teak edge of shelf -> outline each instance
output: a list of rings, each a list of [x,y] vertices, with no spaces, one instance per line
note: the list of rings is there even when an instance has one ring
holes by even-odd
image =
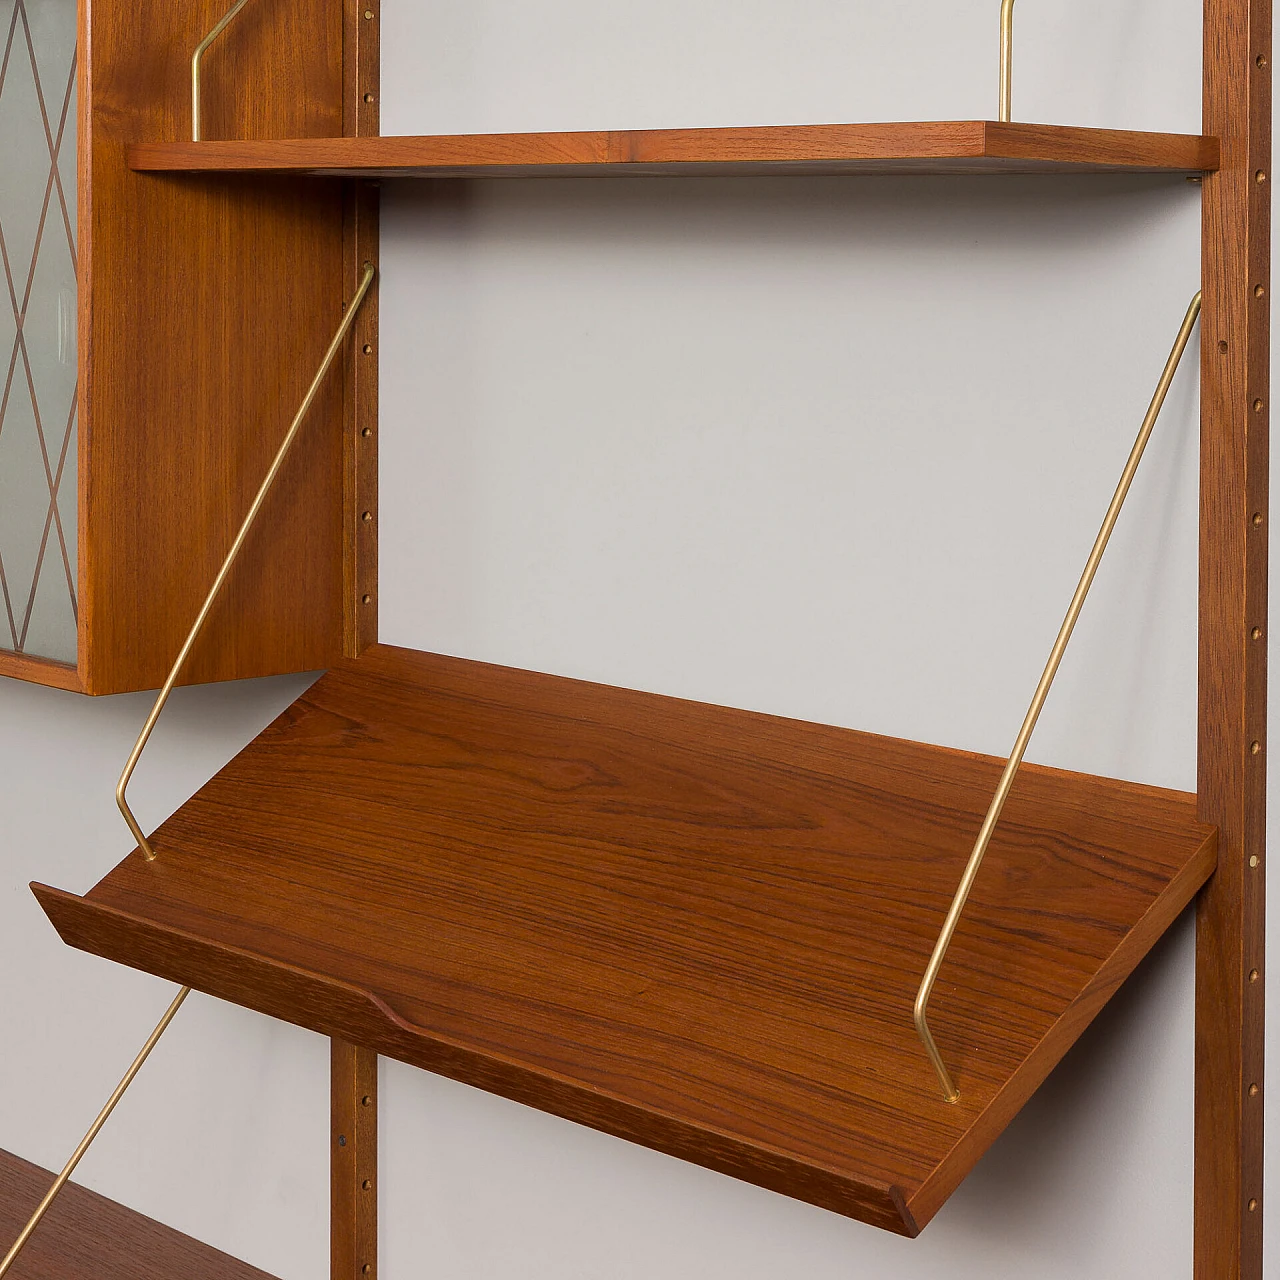
[[[1193,174],[1217,170],[1220,145],[1215,137],[988,121],[914,122],[643,130],[132,143],[127,160],[134,171],[302,173],[335,176],[547,176],[571,174],[716,174],[1141,172]]]

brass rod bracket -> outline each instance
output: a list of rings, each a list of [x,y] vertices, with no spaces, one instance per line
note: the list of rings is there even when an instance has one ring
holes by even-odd
[[[1000,26],[1000,80],[998,121],[1003,122],[1011,122],[1012,61],[1013,20],[1015,0],[1002,0]]]
[[[191,988],[184,986],[170,1005],[84,1137],[28,1221],[12,1247],[0,1263],[0,1280],[6,1276],[92,1143],[190,993]]]
[[[329,370],[334,362],[378,273],[372,263],[366,263],[362,280],[337,329],[303,400],[262,482],[171,669],[157,697],[120,777],[115,793],[118,808],[148,862],[155,859],[155,851],[136,819],[127,801],[127,788],[137,764],[231,570],[234,565]]]
[[[960,1093],[941,1055],[927,1022],[928,1005],[938,976],[1035,727],[1158,418],[1201,310],[1202,294],[1197,291],[1187,311],[1149,407],[1028,710],[989,807],[918,990],[913,1010],[915,1028],[936,1072],[947,1102],[956,1103]]]
[[[201,65],[205,54],[209,48],[233,21],[244,7],[248,0],[236,0],[235,4],[223,16],[198,45],[192,57],[192,131],[193,141],[202,141],[201,114]]]

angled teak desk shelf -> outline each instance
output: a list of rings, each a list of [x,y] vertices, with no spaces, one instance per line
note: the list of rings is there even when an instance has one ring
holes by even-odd
[[[334,1040],[333,1276],[351,1280],[375,1269],[376,1054],[386,1054],[908,1236],[919,1232],[1171,921],[1197,901],[1196,1280],[1260,1280],[1269,230],[1270,13],[1266,2],[1207,0],[1204,137],[1034,125],[1000,121],[392,138],[377,137],[377,6],[313,0],[329,63],[318,82],[274,74],[244,129],[219,128],[219,103],[235,89],[213,64],[273,35],[280,4],[238,3],[206,66],[207,141],[179,142],[190,50],[164,22],[129,19],[149,50],[116,154],[160,217],[153,253],[181,252],[162,210],[209,192],[227,211],[265,191],[315,226],[351,332],[341,374],[341,500],[295,515],[303,528],[341,529],[344,659],[167,822],[84,896],[35,885],[38,898],[67,943],[184,984],[159,1033],[192,987],[321,1032]],[[1144,429],[1147,433],[1199,313],[1202,399],[1199,770],[1197,796],[1018,764],[1039,706],[1035,702],[1010,761],[385,647],[376,640],[376,294],[364,302],[377,252],[377,178],[736,173],[1182,173],[1204,182],[1203,314],[1194,302]],[[227,315],[245,281],[212,255],[201,264]],[[313,128],[266,128],[276,95],[293,93]],[[265,258],[259,288],[288,291],[291,266]],[[917,1031],[929,992],[937,1078]],[[1072,608],[1076,614],[1110,529],[1106,524]],[[242,233],[234,219],[223,243],[233,265]],[[297,382],[314,367],[324,343],[317,333]],[[200,3],[202,34],[223,14]],[[1075,622],[1070,612],[1047,681]],[[313,83],[339,89],[310,103]]]
[[[911,1025],[910,1004],[1004,762],[972,754],[376,645],[328,674],[154,834],[155,861],[135,853],[83,898],[40,887],[35,892],[67,943],[909,1236],[923,1227],[1155,940],[1192,899],[1215,866],[1216,834],[1197,821],[1192,796],[1028,766],[1007,809],[947,966],[934,1028],[963,1081],[960,1103],[947,1104]]]

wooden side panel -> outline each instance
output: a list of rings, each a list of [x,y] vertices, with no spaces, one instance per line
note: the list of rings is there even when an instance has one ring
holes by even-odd
[[[344,410],[344,653],[355,657],[378,639],[378,294],[376,285],[366,299],[355,326],[351,360],[348,366]],[[344,53],[344,136],[378,136],[380,125],[379,0],[345,0],[346,14]],[[344,276],[348,292],[354,292],[366,262],[379,263],[379,195],[376,183],[352,181],[346,187],[344,237]]]
[[[1198,789],[1200,817],[1220,830],[1219,868],[1199,901],[1197,933],[1195,1179],[1195,1275],[1198,1280],[1262,1280],[1263,1069],[1265,834],[1268,473],[1271,42],[1270,0],[1205,0],[1205,130],[1221,139],[1221,170],[1203,179],[1204,307],[1202,334],[1202,411]]]
[[[377,1053],[336,1038],[331,1041],[331,1280],[364,1280],[377,1275]]]
[[[269,1275],[72,1182],[67,1184],[9,1274],[8,1280],[273,1280]],[[7,1249],[54,1180],[54,1174],[0,1150],[0,1239]]]
[[[93,694],[156,686],[164,677],[342,314],[343,282],[341,190],[337,184],[301,185],[278,179],[190,179],[133,174],[124,163],[127,142],[190,138],[190,55],[227,7],[223,0],[93,0],[86,47],[82,326],[84,419],[80,437],[82,594],[80,649],[83,684]],[[342,649],[342,379],[336,375],[322,395],[184,677],[193,682],[308,669],[328,664]],[[213,47],[205,60],[204,130],[213,139],[341,133],[343,14],[333,0],[296,0],[288,5],[250,4]]]

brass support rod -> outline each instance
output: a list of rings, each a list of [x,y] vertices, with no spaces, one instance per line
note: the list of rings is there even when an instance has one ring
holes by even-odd
[[[100,1131],[191,991],[190,987],[183,987],[153,1031],[88,1131],[0,1264],[0,1280],[7,1274],[78,1164]]]
[[[1085,567],[1015,743],[1002,774],[918,990],[913,1012],[915,1027],[933,1065],[948,1103],[958,1101],[959,1093],[937,1047],[927,1021],[928,1004],[940,970],[1040,714],[1155,425],[1201,310],[1202,296],[1198,291],[1189,307]]]
[[[192,58],[192,135],[194,141],[202,141],[201,116],[201,64],[206,51],[231,23],[249,0],[237,0],[234,4],[197,46]]]
[[[147,861],[155,860],[155,851],[142,831],[127,802],[126,791],[140,757],[219,594],[237,558],[327,373],[335,359],[376,276],[376,267],[366,263],[362,280],[327,350],[316,374],[220,568],[212,586],[161,689],[125,766],[116,789],[117,805]]]
[[[1011,109],[1012,75],[1012,51],[1014,0],[1002,0],[1000,30],[1000,92],[998,121],[1003,122],[1010,122],[1012,118]]]

